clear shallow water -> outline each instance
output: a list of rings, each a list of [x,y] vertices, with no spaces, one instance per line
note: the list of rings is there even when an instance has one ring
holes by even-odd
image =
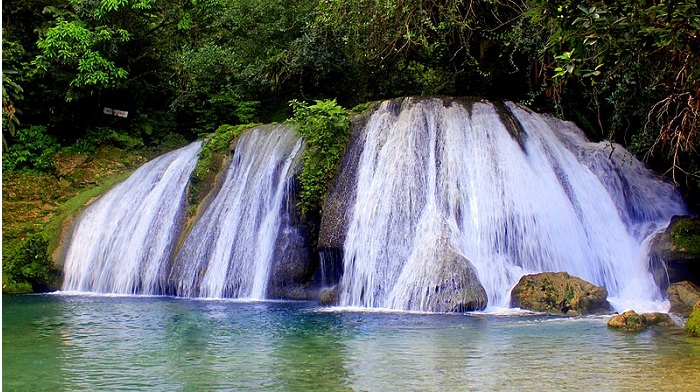
[[[700,340],[687,337],[678,329],[631,334],[606,329],[606,317],[568,319],[537,316],[451,315],[366,312],[321,309],[310,303],[202,301],[156,297],[116,297],[35,295],[31,296],[3,296],[2,319],[3,391],[103,390],[293,390],[379,390],[659,390],[688,391],[700,389]]]

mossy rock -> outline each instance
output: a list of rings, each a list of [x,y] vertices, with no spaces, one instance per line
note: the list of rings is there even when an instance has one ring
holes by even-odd
[[[700,337],[700,300],[695,305],[685,325],[685,331],[692,336],[696,337]]]
[[[674,324],[669,315],[664,313],[653,313],[637,314],[633,309],[614,316],[606,323],[610,328],[636,332],[642,331],[653,325],[670,326]]]
[[[684,217],[675,222],[671,231],[671,235],[673,240],[673,243],[676,249],[697,255],[700,255],[700,218],[696,217]]]
[[[665,231],[654,236],[649,254],[650,267],[657,283],[664,291],[671,284],[683,281],[688,281],[700,286],[700,217],[674,216]]]
[[[700,287],[692,282],[684,281],[671,284],[667,290],[667,294],[671,305],[670,312],[684,317],[688,317],[692,311],[694,306],[700,299]]]
[[[519,308],[552,314],[574,316],[584,314],[598,313],[610,311],[610,306],[607,300],[607,290],[603,287],[594,285],[580,278],[572,276],[565,272],[545,272],[541,273],[523,276],[511,292],[511,305]]]

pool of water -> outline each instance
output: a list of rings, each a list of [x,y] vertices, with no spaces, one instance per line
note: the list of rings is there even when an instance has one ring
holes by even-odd
[[[226,390],[323,390],[422,391],[519,390],[700,390],[700,339],[685,336],[682,329],[648,330],[639,334],[609,330],[606,326],[607,317],[559,318],[531,315],[500,316],[484,314],[454,315],[334,310],[303,302],[261,302],[205,301],[157,297],[109,297],[68,295],[33,295],[25,296],[2,296],[2,387],[7,391],[106,390],[193,391]]]

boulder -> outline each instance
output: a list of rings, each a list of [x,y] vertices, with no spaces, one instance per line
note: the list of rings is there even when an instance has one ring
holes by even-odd
[[[607,290],[603,287],[594,285],[580,278],[572,276],[565,272],[544,272],[536,274],[523,276],[511,292],[511,305],[515,307],[557,315],[568,315],[572,316],[586,314],[607,312],[612,309],[607,301]]]
[[[440,267],[429,272],[428,276],[430,281],[425,287],[426,295],[423,296],[424,310],[439,312],[456,312],[460,313],[477,310],[483,310],[487,304],[487,295],[477,276],[475,267],[465,256],[451,248],[445,248],[439,258],[442,262]]]
[[[338,285],[334,285],[334,286],[327,288],[322,289],[319,294],[319,304],[325,306],[333,306],[338,304],[339,298],[339,290]]]
[[[689,281],[700,286],[700,217],[674,216],[664,232],[657,234],[653,237],[649,254],[650,268],[658,285],[665,290],[669,284],[684,281]]]
[[[460,313],[477,310],[483,310],[486,306],[488,301],[486,292],[479,279],[474,266],[450,241],[446,221],[443,220],[443,226],[441,230],[420,239],[420,243],[403,268],[389,298],[389,307],[397,309],[448,313],[455,312]]]
[[[674,324],[669,315],[664,313],[652,313],[638,314],[633,310],[630,310],[614,316],[607,322],[608,327],[628,331],[641,331],[653,325],[660,325],[669,326]]]
[[[692,336],[700,337],[700,300],[695,305],[685,325],[685,331]]]
[[[700,286],[687,281],[672,283],[667,290],[667,294],[671,305],[670,311],[668,312],[688,318],[694,306],[700,299]]]

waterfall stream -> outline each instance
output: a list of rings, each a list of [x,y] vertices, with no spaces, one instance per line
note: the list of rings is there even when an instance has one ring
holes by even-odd
[[[434,310],[425,307],[425,295],[435,283],[425,280],[426,274],[440,268],[439,261],[430,257],[445,247],[455,250],[471,261],[487,294],[489,307],[509,307],[511,289],[523,274],[547,271],[565,271],[608,289],[613,307],[661,301],[661,295],[649,272],[643,242],[652,234],[666,225],[672,215],[685,213],[685,209],[674,188],[658,180],[620,146],[590,143],[573,124],[537,114],[509,102],[501,109],[487,102],[463,104],[435,99],[407,99],[402,102],[386,101],[372,115],[364,129],[364,145],[357,169],[356,200],[349,214],[350,220],[344,246],[344,273],[340,286],[340,305],[415,310]]]
[[[299,161],[295,159],[304,147],[301,139],[284,125],[256,128],[243,134],[238,141],[232,163],[227,172],[222,188],[189,234],[177,256],[170,278],[176,288],[177,295],[216,298],[228,297],[261,299],[266,297],[269,275],[283,213],[286,206],[287,190]]]
[[[190,174],[195,166],[202,142],[195,142],[184,148],[168,153],[145,164],[126,180],[112,189],[85,209],[75,228],[65,257],[63,290],[127,294],[162,294],[165,289],[170,257],[182,228],[185,211],[185,193]]]
[[[221,186],[185,237],[177,254],[175,249],[184,228],[186,209],[186,189],[201,146],[200,142],[162,156],[141,167],[128,179],[105,194],[85,210],[74,230],[65,260],[63,290],[123,294],[164,294],[188,297],[227,298],[266,298],[274,255],[292,247],[287,243],[297,230],[289,225],[289,187],[300,164],[296,158],[304,146],[301,140],[287,125],[259,126],[243,133],[236,142],[235,151]]]
[[[338,283],[340,305],[426,311],[461,311],[450,306],[475,293],[492,307],[509,307],[511,289],[524,274],[562,270],[608,289],[610,301],[618,311],[629,306],[660,310],[662,296],[652,277],[646,254],[650,236],[666,226],[672,216],[687,213],[675,187],[658,179],[619,145],[589,142],[574,124],[535,113],[514,103],[497,104],[440,99],[408,98],[384,102],[369,118],[354,141],[352,178],[339,196],[347,201],[343,217],[328,220],[344,232],[336,247],[322,254],[319,283]],[[294,211],[294,177],[298,174],[304,143],[287,125],[271,125],[252,128],[239,136],[228,167],[185,234],[187,185],[202,143],[198,142],[155,159],[86,208],[75,227],[66,252],[63,290],[103,293],[169,295],[212,298],[307,298],[306,286],[313,272],[307,242]]]

